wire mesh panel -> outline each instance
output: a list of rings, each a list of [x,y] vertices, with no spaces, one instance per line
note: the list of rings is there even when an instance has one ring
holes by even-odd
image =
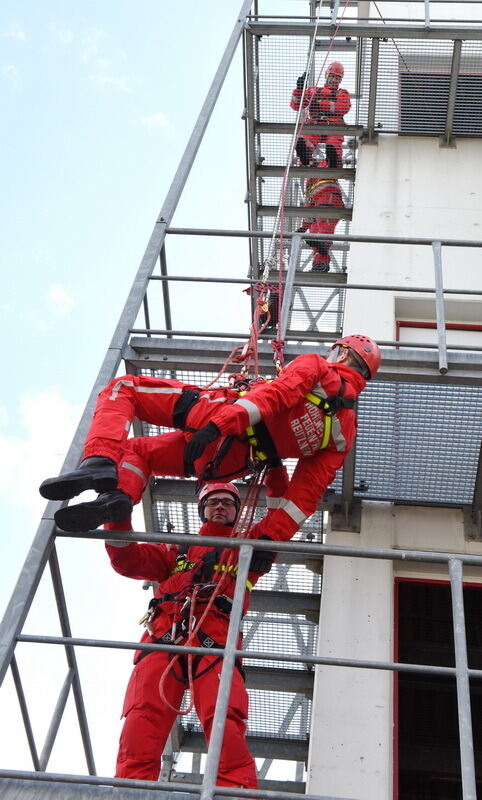
[[[412,503],[462,505],[472,503],[478,461],[482,437],[482,391],[480,387],[445,386],[440,385],[387,383],[378,382],[367,386],[359,402],[355,489],[359,493],[361,487],[365,497]],[[340,487],[340,477],[334,483],[335,489]]]
[[[435,40],[389,38],[379,41],[378,80],[376,91],[375,127],[381,132],[386,131],[412,135],[440,136],[445,132],[454,55],[454,42],[450,40]],[[482,136],[482,113],[479,100],[482,83],[482,43],[475,41],[463,42],[456,87],[453,127],[453,134],[459,136]],[[372,44],[371,40],[365,40],[360,79],[359,122],[367,125],[370,94],[370,75]]]

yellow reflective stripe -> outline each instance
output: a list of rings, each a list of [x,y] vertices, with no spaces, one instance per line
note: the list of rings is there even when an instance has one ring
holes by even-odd
[[[213,568],[214,571],[222,572],[231,574],[231,577],[236,577],[238,570],[238,565],[231,564],[229,565],[223,565],[215,564]],[[253,588],[253,584],[250,580],[246,580],[246,589],[250,592]]]
[[[171,574],[174,574],[180,572],[187,571],[194,568],[196,566],[196,562],[193,562],[185,560],[180,562],[173,567]]]
[[[324,401],[325,400],[310,392],[305,395],[305,399],[306,399],[310,402],[318,406],[320,406]]]
[[[268,459],[268,455],[259,449],[259,443],[257,438],[255,434],[254,428],[252,426],[248,426],[245,430],[248,442],[256,451],[256,456],[262,461]]]
[[[332,423],[333,421],[331,413],[324,411],[324,428],[323,437],[320,444],[319,449],[325,449],[328,445],[330,438],[332,430]],[[324,406],[325,400],[310,392],[306,396],[305,394],[305,399],[317,406],[317,407]]]
[[[325,449],[328,445],[331,433],[332,425],[332,415],[325,415],[324,422],[324,432],[322,440],[320,445],[320,449]]]

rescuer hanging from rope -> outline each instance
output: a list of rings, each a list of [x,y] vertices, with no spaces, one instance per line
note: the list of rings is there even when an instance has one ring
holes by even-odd
[[[292,109],[298,110],[302,101],[302,108],[308,108],[308,116],[304,123],[305,126],[316,124],[320,125],[340,125],[344,123],[344,116],[349,110],[351,106],[350,94],[344,89],[339,88],[344,72],[343,64],[334,60],[328,67],[325,73],[325,85],[321,88],[316,86],[305,87],[307,72],[303,73],[297,80],[296,87],[293,91],[290,105]],[[331,134],[326,135],[303,133],[296,143],[296,151],[302,163],[308,163],[319,143],[326,143],[326,152],[327,162],[336,167],[341,168],[343,163],[342,150],[344,136]]]
[[[331,178],[324,178],[321,173],[320,176],[308,179],[305,186],[306,204],[315,208],[323,207],[344,208],[344,203],[338,180]],[[328,272],[330,268],[330,257],[329,253],[331,242],[318,240],[306,240],[307,245],[313,248],[314,254],[312,265],[312,271],[319,272]],[[302,225],[297,232],[311,231],[309,233],[320,234],[324,233],[333,234],[339,221],[337,218],[313,218],[303,220]],[[299,159],[303,165],[317,166],[322,170],[326,167],[337,166],[333,163],[334,151],[326,148],[329,154],[328,160],[323,158],[322,145],[318,145],[309,161],[305,160],[307,155],[306,151],[301,147]]]
[[[43,497],[54,500],[69,499],[90,488],[102,494],[95,500],[62,508],[54,514],[57,525],[66,530],[90,530],[105,522],[123,519],[129,515],[133,503],[139,502],[150,475],[181,476],[194,475],[207,479],[224,478],[244,475],[256,465],[271,457],[300,459],[288,488],[284,508],[284,524],[288,536],[312,513],[350,449],[356,434],[355,400],[379,367],[381,356],[376,342],[362,334],[340,338],[333,346],[327,359],[314,353],[297,356],[272,382],[256,381],[247,394],[233,387],[207,390],[175,380],[130,375],[112,380],[99,395],[93,419],[84,447],[84,459],[77,470],[44,481],[39,489]],[[177,432],[127,440],[128,430],[134,417],[159,426],[180,428]]]
[[[147,627],[141,642],[167,644],[173,643],[201,647],[223,647],[226,641],[238,562],[238,550],[207,547],[197,538],[184,552],[174,545],[129,543],[113,539],[106,542],[107,551],[114,569],[123,576],[160,584],[141,622]],[[217,656],[174,655],[170,653],[138,650],[134,658],[135,667],[128,685],[122,714],[125,720],[121,735],[115,777],[157,780],[164,746],[181,705],[184,692],[188,687],[208,743],[210,738],[223,659]],[[246,744],[246,721],[248,717],[248,697],[244,682],[241,663],[238,658],[234,671],[216,785],[257,788],[255,764]],[[210,483],[200,491],[198,507],[202,525],[197,536],[230,537],[240,508],[239,491],[232,483]],[[287,538],[278,528],[280,512],[277,508],[287,484],[286,470],[282,467],[267,469],[265,478],[268,512],[265,518],[246,532],[245,539]],[[270,570],[274,557],[270,551],[260,550],[253,553],[244,597],[243,614],[247,612],[251,590],[261,576]],[[129,519],[106,527],[116,530],[131,530]],[[242,639],[240,634],[237,646],[241,650]]]

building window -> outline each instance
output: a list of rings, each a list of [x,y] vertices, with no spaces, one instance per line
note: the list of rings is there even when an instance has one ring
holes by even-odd
[[[395,760],[395,799],[400,800],[462,800],[456,688],[454,678],[427,674],[401,673],[395,676]],[[400,662],[453,667],[455,663],[450,585],[446,582],[398,579],[396,583],[396,616],[395,659]],[[464,597],[469,668],[482,669],[482,585],[466,585],[464,589]],[[471,686],[472,719],[478,795],[482,797],[482,682],[474,679]]]

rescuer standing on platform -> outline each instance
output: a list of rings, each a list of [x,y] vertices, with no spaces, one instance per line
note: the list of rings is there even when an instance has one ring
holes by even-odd
[[[204,545],[197,536],[193,543],[182,550],[171,544],[145,544],[107,540],[106,546],[112,565],[117,572],[127,577],[152,581],[160,585],[142,622],[147,626],[141,642],[165,644],[183,644],[205,611],[213,594],[214,600],[189,645],[199,647],[223,647],[226,642],[237,569],[238,549],[216,549]],[[134,658],[135,666],[128,685],[122,715],[126,718],[121,735],[116,768],[116,777],[158,781],[164,747],[181,705],[185,689],[191,688],[194,704],[208,743],[210,739],[223,658],[213,655],[192,656],[192,681],[189,687],[187,654],[173,661],[172,653],[138,650]],[[245,687],[241,663],[238,658],[234,670],[217,780],[217,785],[250,788],[257,788],[256,766],[246,743],[246,723],[248,716],[248,695]],[[202,524],[198,537],[230,537],[240,508],[239,492],[232,483],[213,483],[204,485],[199,496],[198,508]],[[280,512],[275,509],[288,482],[285,467],[275,467],[268,470],[265,480],[269,514],[246,534],[246,538],[288,538],[277,528]],[[253,552],[245,592],[243,615],[247,612],[251,590],[261,576],[270,570],[274,557],[270,551],[262,550]],[[130,519],[106,527],[116,530],[131,529]],[[241,633],[236,648],[242,649]]]
[[[90,488],[102,494],[95,500],[62,508],[54,514],[57,525],[65,530],[80,531],[92,529],[105,522],[121,520],[129,516],[133,503],[139,502],[150,475],[181,476],[195,475],[205,480],[221,480],[246,474],[256,465],[272,458],[295,458],[299,460],[286,493],[282,511],[288,531],[294,532],[314,510],[349,452],[356,434],[355,400],[379,368],[381,356],[377,343],[365,335],[350,335],[339,339],[332,347],[327,359],[315,353],[297,356],[272,382],[259,380],[241,391],[235,388],[204,389],[175,380],[137,375],[114,378],[99,395],[92,423],[84,447],[84,459],[77,470],[44,481],[39,489],[43,497],[53,500],[69,499]],[[160,426],[180,428],[177,432],[127,440],[128,432],[134,417]]]
[[[310,178],[306,182],[305,190],[306,204],[313,207],[344,208],[344,204],[341,189],[337,180],[332,178],[323,178],[322,172],[319,177]],[[313,248],[314,254],[312,265],[312,272],[328,272],[330,267],[330,257],[329,252],[331,245],[331,241],[311,240],[306,240],[307,245]],[[303,220],[302,225],[297,232],[311,231],[309,233],[320,234],[324,233],[333,234],[339,221],[339,218],[312,218]],[[327,160],[322,158],[322,145],[318,145],[309,162],[305,163],[306,154],[305,150],[301,148],[300,160],[302,164],[316,166],[322,170],[326,167],[335,166]],[[329,154],[333,160],[333,149]]]
[[[325,85],[321,88],[314,86],[305,88],[302,109],[308,108],[308,116],[304,123],[305,127],[313,124],[340,125],[344,123],[344,116],[349,110],[351,106],[350,94],[344,89],[339,88],[344,72],[343,66],[340,62],[334,61],[328,67],[325,74]],[[330,166],[342,168],[342,147],[345,136],[330,134],[326,135],[310,134],[306,131],[298,140],[296,147],[298,155],[303,163],[309,163],[318,144],[326,143],[326,159]],[[292,109],[299,110],[302,99],[307,73],[303,73],[297,80],[296,87],[293,91],[290,105]]]

